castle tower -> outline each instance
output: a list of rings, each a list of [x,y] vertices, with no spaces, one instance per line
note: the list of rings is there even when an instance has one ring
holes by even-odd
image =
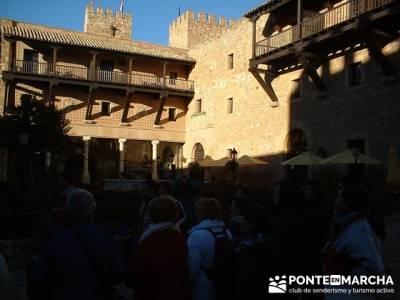
[[[86,33],[118,38],[123,39],[131,39],[132,33],[132,14],[128,13],[118,12],[120,11],[114,13],[111,9],[106,9],[105,11],[101,8],[95,9],[93,5],[89,4],[86,8],[85,12],[84,31]]]
[[[214,16],[201,13],[196,14],[191,11],[187,11],[171,23],[169,29],[169,46],[174,47],[187,49],[197,44],[221,30],[231,25],[234,21],[232,20],[227,22],[223,16],[218,19]]]

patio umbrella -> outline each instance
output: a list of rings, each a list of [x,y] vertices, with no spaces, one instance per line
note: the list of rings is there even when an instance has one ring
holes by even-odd
[[[303,152],[303,153],[281,163],[281,165],[289,165],[293,166],[298,165],[306,166],[311,165],[316,165],[320,163],[320,162],[324,159],[310,152]]]
[[[379,161],[375,159],[359,153],[356,154],[352,149],[348,149],[344,151],[328,158],[321,161],[320,164],[377,164],[381,163]]]
[[[390,183],[395,184],[399,184],[400,182],[400,170],[398,158],[396,149],[392,146],[390,149],[389,154],[388,167],[387,182]]]
[[[225,157],[214,161],[213,166],[218,167],[225,167],[226,165],[231,159],[227,157]]]
[[[210,156],[206,156],[204,159],[198,162],[201,167],[210,167],[215,166],[214,163],[215,165],[215,160],[213,160]]]
[[[245,155],[236,160],[237,163],[241,166],[254,166],[267,165],[268,163],[262,160]]]

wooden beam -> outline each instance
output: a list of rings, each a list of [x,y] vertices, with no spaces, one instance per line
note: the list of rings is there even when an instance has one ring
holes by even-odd
[[[252,20],[252,58],[255,58],[256,56],[256,35],[257,33],[256,29],[257,21],[259,17],[260,16],[253,16],[251,22]]]
[[[307,54],[303,52],[296,54],[296,57],[299,62],[302,66],[308,75],[310,76],[314,83],[320,91],[327,91],[327,89],[324,83],[321,78],[317,72],[317,67],[313,66],[313,65],[307,57]],[[309,58],[311,56],[309,55],[313,56],[313,54],[308,54]]]
[[[10,89],[10,85],[11,85],[9,80],[7,80],[5,81],[4,98],[4,105],[2,114],[4,114],[8,111],[9,107],[9,103]]]
[[[50,80],[48,94],[48,98],[47,100],[48,106],[54,106],[55,102],[55,87],[57,84],[58,83],[53,80]]]
[[[271,106],[275,107],[278,106],[279,99],[278,98],[272,86],[272,82],[275,77],[276,77],[276,73],[270,70],[266,70],[264,73],[265,73],[265,80],[262,78],[258,69],[250,69],[250,71],[270,98],[272,102]]]
[[[126,123],[130,106],[131,102],[131,98],[134,92],[133,90],[127,90],[125,97],[125,102],[123,111],[121,119],[121,123]]]
[[[380,47],[378,47],[378,46],[374,39],[370,34],[366,34],[365,37],[365,43],[368,49],[369,53],[369,54],[380,66],[385,74],[389,76],[397,74],[397,72],[394,67],[390,64],[386,57],[383,54]]]
[[[89,88],[88,99],[87,103],[87,107],[85,116],[85,120],[90,120],[92,113],[93,106],[94,102],[94,93],[96,89],[96,88],[92,86],[90,87]]]
[[[154,125],[158,126],[160,125],[161,117],[164,107],[166,100],[168,96],[168,94],[164,94],[163,92],[160,97],[160,103],[156,116],[155,120]]]

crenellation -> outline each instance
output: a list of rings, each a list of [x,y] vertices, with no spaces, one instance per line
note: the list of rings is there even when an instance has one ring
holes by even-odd
[[[217,17],[213,15],[207,14],[204,12],[195,13],[191,11],[186,11],[185,13],[174,20],[169,27],[169,45],[174,47],[185,48],[187,49],[212,36],[231,25],[235,23],[235,20],[226,21],[225,17]]]
[[[199,14],[198,12],[197,18],[198,22],[201,22],[206,23],[207,21],[207,17],[206,13],[202,12],[200,12]]]
[[[132,14],[120,12],[118,11],[114,13],[111,9],[107,9],[103,10],[100,6],[94,10],[93,6],[89,5],[86,8],[85,17],[84,32],[99,35],[124,39],[131,39],[132,31]]]
[[[113,11],[110,9],[106,9],[105,12],[105,16],[113,17],[114,15],[113,16]]]

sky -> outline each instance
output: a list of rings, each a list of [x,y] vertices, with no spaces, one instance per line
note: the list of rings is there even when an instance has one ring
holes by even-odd
[[[223,16],[227,19],[238,19],[246,12],[266,1],[264,0],[125,0],[124,12],[133,12],[133,38],[137,40],[166,45],[168,44],[168,30],[169,24],[178,16],[179,6],[182,13],[187,10],[191,10],[195,12],[203,12],[219,16]],[[0,17],[3,17],[20,21],[79,31],[83,31],[84,11],[86,5],[91,1],[87,0],[0,0]],[[115,11],[120,9],[120,0],[95,0],[95,7],[100,6],[103,8],[110,8]]]

